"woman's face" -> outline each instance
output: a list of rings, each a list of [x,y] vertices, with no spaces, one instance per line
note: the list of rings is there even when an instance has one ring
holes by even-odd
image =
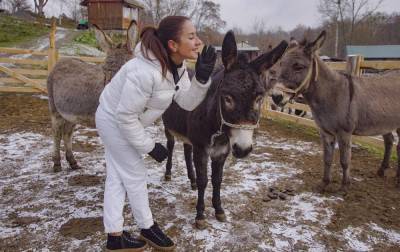
[[[176,63],[180,64],[183,60],[188,59],[197,59],[199,49],[203,42],[198,38],[196,33],[196,29],[193,24],[189,21],[185,21],[180,32],[180,36],[178,41],[172,41],[171,39],[169,45],[171,53],[171,57]]]

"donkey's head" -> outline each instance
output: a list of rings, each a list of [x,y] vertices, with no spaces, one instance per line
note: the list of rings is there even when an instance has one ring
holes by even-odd
[[[225,68],[218,92],[218,100],[220,114],[222,123],[229,138],[233,155],[240,158],[245,156],[252,150],[253,134],[254,129],[258,126],[260,115],[260,111],[266,91],[265,80],[262,76],[283,54],[287,46],[287,42],[283,41],[275,48],[271,51],[260,56],[253,61],[249,62],[247,57],[238,56],[236,42],[233,32],[229,31],[225,36],[222,47],[222,60]]]
[[[279,81],[274,87],[274,91],[272,96],[274,103],[281,106],[286,104],[287,102],[301,94],[306,92],[311,82],[315,80],[318,75],[317,64],[318,51],[324,43],[326,37],[326,33],[324,30],[315,41],[309,42],[306,40],[300,43],[291,43],[287,51],[282,58],[278,68],[279,76]]]
[[[95,29],[95,33],[96,39],[101,48],[106,54],[106,58],[104,62],[103,68],[106,78],[106,83],[108,83],[111,79],[118,71],[122,66],[125,63],[132,58],[138,35],[137,23],[133,20],[130,25],[127,31],[126,43],[122,43],[118,44],[114,43],[110,37],[101,30],[98,26],[94,25]]]

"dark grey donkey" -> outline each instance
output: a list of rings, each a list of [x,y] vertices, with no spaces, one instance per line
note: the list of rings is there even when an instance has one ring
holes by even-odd
[[[385,74],[371,77],[357,77],[339,73],[332,70],[319,58],[318,51],[325,39],[326,33],[322,32],[314,42],[303,41],[300,45],[289,48],[287,53],[282,58],[280,68],[280,82],[274,87],[282,91],[283,96],[273,99],[283,104],[302,93],[311,109],[316,123],[319,127],[323,146],[324,172],[321,190],[324,190],[331,180],[331,167],[336,140],[338,142],[340,155],[340,162],[343,170],[342,189],[347,191],[350,181],[351,143],[352,135],[368,136],[375,135],[383,135],[385,146],[384,158],[378,172],[378,176],[384,176],[385,171],[389,166],[389,161],[394,139],[391,131],[396,130],[400,134],[400,71],[391,71]],[[400,183],[400,162],[397,172],[398,183]],[[397,145],[397,154],[400,155],[400,145]]]
[[[169,153],[165,176],[167,180],[171,178],[171,162],[174,143],[174,136],[181,138],[185,142],[184,149],[188,175],[193,187],[198,186],[198,194],[196,222],[196,227],[202,229],[206,227],[204,212],[204,194],[208,181],[207,170],[208,160],[211,156],[211,163],[213,192],[212,201],[216,217],[220,221],[225,221],[226,217],[221,206],[220,191],[223,173],[223,166],[226,159],[231,150],[235,157],[242,158],[248,155],[252,151],[253,131],[258,125],[260,114],[260,108],[266,91],[264,82],[261,75],[279,59],[287,47],[287,43],[284,41],[272,51],[262,55],[250,63],[245,58],[237,57],[237,49],[234,34],[230,31],[225,36],[222,47],[222,60],[225,68],[213,76],[211,86],[203,102],[192,112],[185,111],[176,104],[172,104],[162,116],[168,141],[167,145]],[[192,152],[196,174],[194,174],[192,166]]]
[[[54,164],[53,168],[55,172],[61,171],[60,150],[61,139],[63,139],[66,152],[66,158],[69,164],[72,169],[78,169],[79,167],[73,155],[72,148],[72,136],[75,125],[80,124],[91,127],[95,127],[95,123],[94,116],[99,103],[99,97],[104,87],[118,71],[124,63],[133,57],[133,53],[137,38],[137,27],[136,22],[132,21],[128,30],[126,44],[114,45],[111,39],[101,30],[95,27],[96,38],[101,48],[106,52],[107,56],[103,65],[97,65],[89,64],[77,59],[63,59],[59,61],[49,75],[47,83],[49,102],[49,106],[52,124],[53,138],[53,160]]]

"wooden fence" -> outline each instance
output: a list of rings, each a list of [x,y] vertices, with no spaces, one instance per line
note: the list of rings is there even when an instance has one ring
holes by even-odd
[[[97,63],[101,63],[104,61],[104,57],[84,57],[60,55],[56,47],[55,33],[56,33],[55,19],[52,23],[51,31],[49,37],[49,47],[47,50],[39,51],[26,49],[8,48],[0,48],[0,54],[5,54],[9,57],[0,56],[0,83],[0,92],[7,93],[47,93],[46,83],[49,72],[51,71],[58,60],[62,58],[67,58],[71,57],[80,59],[87,62]],[[23,55],[32,56],[35,58],[23,58],[23,56],[18,58],[18,55]]]

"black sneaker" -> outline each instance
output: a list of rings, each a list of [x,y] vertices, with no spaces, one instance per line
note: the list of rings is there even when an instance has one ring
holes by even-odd
[[[156,222],[155,222],[153,226],[152,226],[148,229],[141,229],[140,238],[146,241],[150,246],[162,251],[171,251],[175,249],[175,245],[171,239],[163,233]]]
[[[129,252],[137,252],[142,251],[147,247],[147,243],[145,241],[132,237],[127,231],[123,231],[122,235],[120,236],[113,236],[109,234],[107,240],[106,251],[110,251]]]

